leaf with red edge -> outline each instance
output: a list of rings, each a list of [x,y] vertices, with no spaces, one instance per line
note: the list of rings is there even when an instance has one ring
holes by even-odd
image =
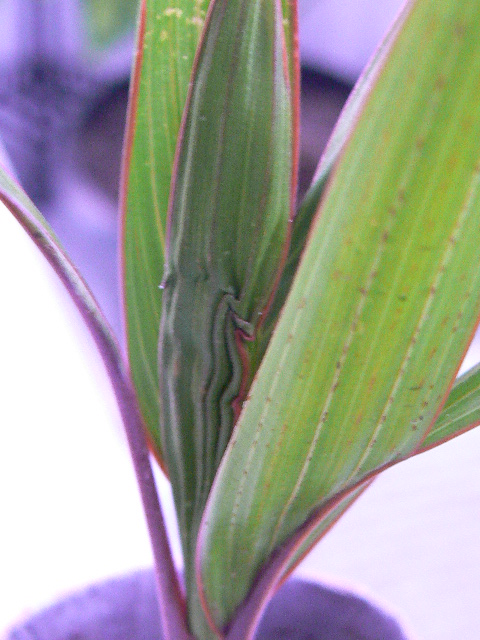
[[[157,351],[162,302],[162,293],[159,286],[162,281],[165,258],[165,240],[167,212],[174,155],[194,59],[210,0],[142,0],[135,58],[131,86],[121,186],[121,204],[123,220],[122,258],[123,270],[123,289],[127,346],[131,370],[153,451],[161,462],[162,456],[159,429],[159,413]],[[294,103],[298,105],[299,82],[297,36],[297,3],[290,0],[283,0],[284,21],[286,33],[286,52]],[[294,117],[296,123],[294,129],[298,131],[298,106],[295,106]]]
[[[161,285],[165,259],[165,232],[171,177],[176,143],[190,79],[196,49],[202,29],[208,2],[202,3],[195,0],[143,0],[141,7],[133,75],[131,84],[123,163],[121,204],[123,220],[122,244],[123,288],[127,348],[132,375],[152,447],[158,459],[162,458],[159,430],[159,410],[157,356],[162,300]]]
[[[438,416],[478,320],[480,309],[480,231],[477,214],[480,203],[480,106],[477,98],[480,87],[480,14],[475,0],[438,3],[420,0],[407,4],[408,12],[388,51],[331,177],[285,305],[214,482],[202,524],[198,554],[200,579],[206,605],[217,626],[224,629],[269,561],[307,521],[337,497],[348,493],[385,468],[416,452]]]
[[[69,293],[91,332],[96,343],[105,361],[109,374],[114,377],[124,378],[126,374],[122,358],[113,332],[89,288],[64,249],[50,226],[20,186],[0,165],[0,199],[25,230],[51,265]]]
[[[280,2],[273,0],[213,0],[195,65],[178,147],[171,195],[159,360],[161,403],[162,445],[176,503],[184,550],[187,592],[196,593],[193,565],[197,529],[213,478],[227,444],[244,395],[248,369],[244,343],[253,338],[269,306],[285,258],[294,201],[296,174],[292,100]]]
[[[480,364],[457,379],[436,421],[419,448],[418,453],[437,446],[479,425],[480,421]]]

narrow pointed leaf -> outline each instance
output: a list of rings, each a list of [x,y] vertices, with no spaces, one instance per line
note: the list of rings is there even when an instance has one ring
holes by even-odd
[[[291,287],[314,218],[334,167],[352,130],[373,82],[382,65],[390,44],[403,21],[403,15],[401,13],[375,54],[351,93],[344,107],[326,148],[321,158],[311,184],[295,216],[292,226],[292,232],[288,255],[272,304],[255,340],[246,345],[251,362],[250,376],[252,380],[262,360],[277,321]]]
[[[253,357],[260,364],[265,352],[276,322],[292,284],[314,218],[331,175],[345,145],[353,130],[354,126],[377,75],[381,69],[392,42],[403,22],[406,12],[399,15],[377,50],[352,91],[336,125],[318,166],[309,189],[293,222],[292,236],[286,264],[268,316],[259,333],[258,339],[252,343]],[[321,510],[319,514],[314,516],[303,527],[309,531],[307,536],[300,536],[300,543],[295,540],[289,541],[289,545],[282,555],[282,563],[277,569],[272,579],[271,588],[276,588],[295,568],[305,556],[322,538],[371,483],[367,482],[342,499],[332,511]],[[258,586],[248,600],[248,606],[253,609],[252,601],[260,600],[261,596],[257,596]]]
[[[178,148],[170,211],[160,352],[160,378],[163,449],[175,497],[183,541],[188,585],[195,582],[192,564],[198,525],[213,477],[230,436],[243,391],[243,382],[248,374],[243,341],[252,338],[270,300],[286,251],[292,202],[292,109],[280,3],[273,0],[214,0],[197,60]]]
[[[333,174],[285,306],[231,440],[212,489],[202,526],[199,565],[205,601],[219,628],[226,624],[249,592],[264,564],[321,506],[417,450],[436,419],[476,325],[480,310],[480,227],[477,220],[480,203],[480,14],[476,0],[435,2],[420,0],[408,4],[410,11],[396,37]]]
[[[122,182],[123,244],[123,268],[125,321],[130,365],[145,422],[155,454],[161,460],[161,446],[159,434],[157,352],[162,296],[159,286],[162,281],[165,256],[165,230],[172,169],[176,144],[196,50],[210,0],[142,0],[130,99]],[[283,0],[284,21],[286,28],[286,47],[294,105],[298,103],[299,81],[298,63],[297,4],[288,0]],[[294,129],[298,130],[298,107],[294,106]],[[128,14],[128,1],[116,9]],[[90,0],[92,16],[96,9],[94,1]]]
[[[310,186],[293,221],[291,238],[287,259],[269,312],[255,339],[246,345],[251,360],[250,375],[250,384],[262,360],[275,326],[292,284],[311,226],[332,172],[351,133],[374,81],[381,69],[393,39],[402,25],[405,15],[404,11],[397,19],[380,45],[351,93],[322,156]],[[361,486],[342,500],[333,510],[326,513],[322,509],[319,516],[313,518],[314,524],[305,540],[302,536],[300,545],[294,540],[282,557],[282,566],[275,558],[276,568],[271,578],[273,589],[291,572],[308,552],[325,534],[366,488]],[[263,595],[258,585],[245,606],[252,611],[254,607],[253,602],[261,607]],[[246,631],[241,622],[236,624],[235,633],[240,635]]]
[[[196,49],[209,1],[187,0],[143,0],[141,7],[136,56],[131,87],[122,182],[123,238],[123,278],[125,319],[129,360],[142,412],[154,452],[161,459],[159,427],[157,356],[162,294],[159,287],[162,281],[165,256],[165,233],[171,177],[176,143]]]
[[[421,446],[418,453],[434,447],[480,424],[480,364],[457,379],[449,395],[441,412]]]

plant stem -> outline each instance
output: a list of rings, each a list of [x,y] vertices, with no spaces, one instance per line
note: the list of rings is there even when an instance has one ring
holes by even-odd
[[[154,479],[140,411],[130,374],[113,333],[89,288],[61,247],[56,237],[13,180],[7,179],[0,186],[0,198],[30,236],[52,267],[64,285],[85,322],[100,352],[115,394],[124,426],[137,479],[153,552],[164,640],[191,640],[186,621],[185,603],[171,553],[162,512]]]
[[[187,628],[185,601],[179,585],[178,576],[173,562],[161,508],[151,466],[149,453],[143,431],[143,424],[139,413],[136,396],[133,390],[130,378],[120,378],[114,383],[115,391],[122,416],[138,483],[152,546],[155,566],[157,587],[163,634],[166,640],[186,640],[191,638]]]

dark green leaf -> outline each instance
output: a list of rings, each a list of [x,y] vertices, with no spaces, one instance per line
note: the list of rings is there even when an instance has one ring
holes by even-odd
[[[195,53],[208,6],[208,1],[188,0],[149,0],[142,3],[142,9],[132,83],[124,160],[122,205],[124,221],[123,244],[124,248],[123,265],[125,319],[130,365],[153,450],[161,461],[161,446],[159,438],[157,352],[162,297],[159,286],[163,278],[166,218],[174,154]],[[297,12],[296,3],[284,0],[284,22],[286,30],[286,44],[294,106],[294,129],[298,130],[298,87]]]
[[[160,373],[163,449],[176,501],[186,564],[187,588],[195,584],[193,565],[197,529],[212,480],[232,430],[247,374],[244,341],[253,337],[271,297],[285,254],[292,203],[292,109],[280,3],[273,0],[215,0],[198,54],[178,149],[170,210],[160,354]]]
[[[165,258],[165,232],[171,176],[176,143],[196,49],[208,4],[192,0],[150,0],[142,3],[136,57],[132,81],[124,158],[122,202],[123,216],[123,269],[125,318],[129,359],[132,375],[153,449],[158,459],[162,459],[159,431],[159,411],[157,357],[162,298],[160,287],[162,281]]]

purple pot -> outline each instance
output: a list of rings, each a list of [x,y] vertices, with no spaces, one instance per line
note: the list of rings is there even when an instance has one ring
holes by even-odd
[[[79,592],[40,612],[12,629],[7,636],[7,640],[162,640],[159,617],[156,600],[153,571],[140,571],[131,575],[106,581]],[[323,585],[290,579],[278,592],[269,605],[258,630],[257,640],[409,640],[397,621],[362,597]]]

